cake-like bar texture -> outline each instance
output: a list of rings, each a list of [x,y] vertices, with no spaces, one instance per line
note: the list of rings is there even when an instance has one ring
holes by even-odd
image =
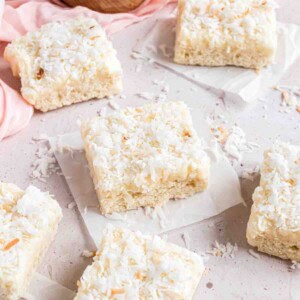
[[[247,229],[247,239],[250,245],[258,248],[258,250],[284,259],[289,259],[300,262],[300,146],[295,146],[280,142],[274,145],[272,149],[266,151],[264,155],[264,159],[261,170],[261,177],[260,186],[256,188],[253,197],[254,203],[252,207]]]
[[[180,64],[208,66],[216,66],[233,65],[242,67],[259,69],[269,64],[273,61],[277,47],[275,4],[272,0],[179,0],[176,34],[175,54],[174,61]]]
[[[124,229],[110,227],[105,229],[104,237],[94,260],[93,264],[87,267],[78,285],[78,293],[74,300],[103,299],[101,300],[116,299],[178,299],[191,300],[199,282],[205,269],[202,258],[193,252],[170,243],[166,242],[157,236],[150,236]]]
[[[20,297],[24,295],[34,273],[48,248],[56,233],[58,225],[62,217],[62,212],[58,203],[47,193],[42,192],[34,186],[30,186],[24,191],[13,184],[0,182],[0,299],[16,300]]]
[[[44,112],[74,103],[96,98],[101,98],[119,93],[122,88],[122,71],[120,63],[116,56],[116,52],[113,48],[112,43],[108,40],[105,32],[99,24],[94,19],[88,18],[78,18],[62,22],[55,22],[44,25],[38,30],[29,33],[16,39],[6,47],[4,54],[5,59],[10,63],[14,76],[20,76],[22,85],[21,92],[23,97],[37,109]]]
[[[204,142],[200,140],[193,128],[191,115],[187,106],[182,102],[166,102],[149,104],[135,108],[128,108],[117,111],[105,117],[97,117],[82,123],[81,133],[84,144],[86,155],[100,204],[100,211],[104,214],[119,212],[146,206],[154,207],[165,203],[171,198],[183,198],[205,189],[208,183],[210,161],[204,150]]]

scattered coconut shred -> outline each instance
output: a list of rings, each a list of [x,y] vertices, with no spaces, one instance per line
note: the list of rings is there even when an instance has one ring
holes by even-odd
[[[220,126],[211,128],[211,131],[225,152],[231,159],[231,160],[235,160],[239,162],[242,160],[244,152],[250,152],[255,150],[259,148],[259,145],[255,143],[247,141],[245,132],[238,126],[233,126],[232,128],[228,129],[222,125]]]
[[[127,213],[123,213],[121,214],[116,212],[112,212],[114,213],[104,215],[105,217],[106,218],[110,220],[123,221],[127,221],[128,216]]]
[[[75,201],[71,201],[73,202],[70,202],[67,206],[68,209],[72,209],[76,207],[77,205]]]
[[[108,103],[109,106],[114,110],[119,110],[120,108],[120,107],[114,100],[110,100]]]
[[[138,93],[135,95],[142,99],[149,101],[158,102],[163,102],[167,100],[168,98],[169,93],[170,89],[169,85],[163,85],[161,88],[160,92],[157,94],[150,92],[144,92]],[[153,83],[153,84],[158,85],[158,84]]]
[[[215,243],[211,250],[206,251],[207,254],[210,254],[217,257],[228,258],[234,258],[235,256],[235,252],[238,251],[238,247],[236,243],[233,245],[229,242],[228,242],[225,244],[221,244],[216,241],[215,242]]]
[[[135,68],[135,72],[138,73],[140,72],[145,64],[153,64],[154,62],[155,61],[151,58],[145,56],[141,53],[138,51],[132,51],[131,55],[130,55],[133,59],[138,61],[138,63]],[[153,50],[148,49],[151,51],[154,53],[154,52],[158,50],[151,49]]]
[[[70,153],[71,156],[73,156],[73,151],[84,151],[79,148],[73,148],[68,145],[64,145],[61,140],[61,136],[58,135],[56,145],[53,147],[46,145],[47,141],[49,144],[49,137],[45,134],[40,135],[32,138],[33,142],[37,147],[35,154],[36,158],[35,161],[31,164],[32,170],[31,178],[38,180],[42,182],[46,182],[46,179],[50,177],[53,173],[61,176],[63,175],[55,157],[54,153],[57,152],[62,153],[66,151]]]
[[[152,219],[157,219],[158,217],[160,226],[163,230],[166,227],[167,223],[167,219],[164,212],[163,207],[159,206],[158,206],[154,208],[149,207],[145,207],[144,210],[145,215],[150,217]]]
[[[32,171],[31,178],[39,180],[43,182],[46,182],[46,178],[49,178],[49,176],[55,173],[59,175],[61,175],[60,167],[58,165],[56,159],[54,155],[54,148],[53,150],[50,146],[50,150],[45,144],[40,144],[40,142],[44,142],[49,140],[48,136],[44,134],[41,134],[40,136],[32,138],[32,139],[38,147],[35,153],[36,159],[32,164]]]
[[[292,271],[299,269],[300,271],[300,263],[299,263],[296,261],[291,261],[292,264],[289,266],[289,270]]]
[[[83,250],[82,254],[81,255],[81,256],[86,258],[90,258],[95,256],[95,251]]]
[[[158,47],[158,48],[161,52],[163,56],[167,58],[171,58],[173,55],[173,53],[171,49],[169,49],[169,47],[165,44],[160,44]]]
[[[250,255],[257,259],[260,259],[260,255],[258,253],[251,249],[248,250],[248,251]]]
[[[275,86],[274,89],[279,91],[281,94],[282,106],[290,107],[292,110],[296,110],[299,114],[300,112],[300,99],[299,101],[300,93],[300,87],[294,86]]]

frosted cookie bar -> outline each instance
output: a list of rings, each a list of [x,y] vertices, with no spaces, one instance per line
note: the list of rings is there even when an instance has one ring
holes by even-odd
[[[5,183],[0,183],[0,299],[15,300],[24,295],[26,290],[30,283],[32,276],[39,264],[48,248],[56,233],[58,224],[62,217],[62,212],[58,203],[47,193],[42,192],[33,186],[30,186],[24,191],[13,184]]]
[[[14,76],[20,76],[22,85],[21,92],[23,97],[36,108],[44,112],[74,103],[84,101],[93,98],[101,98],[119,93],[122,88],[122,73],[121,66],[116,56],[116,52],[113,48],[112,43],[108,40],[105,32],[101,27],[94,19],[86,18],[80,18],[61,22],[49,23],[43,26],[38,30],[27,34],[15,40],[6,47],[4,54],[5,59],[10,63]]]
[[[217,66],[232,65],[258,69],[272,62],[274,58],[277,46],[276,24],[275,5],[273,0],[179,0],[176,34],[175,55],[174,61],[180,64],[210,66]]]
[[[191,300],[205,269],[203,263],[202,258],[193,252],[170,243],[166,242],[157,236],[142,235],[139,231],[135,233],[125,229],[118,229],[108,228],[92,264],[86,268],[80,281],[77,295],[74,300],[97,299],[179,299]]]
[[[260,251],[286,259],[300,261],[300,147],[282,143],[277,143],[272,149],[265,152],[264,159],[261,170],[261,179],[260,186],[256,188],[253,197],[254,204],[253,204],[247,230],[247,238],[250,245],[257,247]]]
[[[127,108],[123,110],[117,111],[106,117],[97,117],[83,123],[81,127],[81,133],[91,173],[100,204],[100,211],[104,214],[123,211],[148,206],[152,207],[163,204],[172,198],[182,198],[203,190],[207,187],[208,183],[210,161],[204,150],[202,142],[193,128],[191,116],[187,106],[182,102],[166,102],[150,104],[135,108]]]

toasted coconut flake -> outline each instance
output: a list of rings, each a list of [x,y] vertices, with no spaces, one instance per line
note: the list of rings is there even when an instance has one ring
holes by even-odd
[[[4,247],[4,251],[7,251],[13,247],[18,243],[19,243],[20,240],[17,238],[16,238],[11,241]]]
[[[120,288],[122,289],[111,289],[111,294],[114,295],[121,294],[125,293],[125,292],[124,288]]]

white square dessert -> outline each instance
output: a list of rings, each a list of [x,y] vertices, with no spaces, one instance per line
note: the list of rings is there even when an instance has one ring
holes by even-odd
[[[111,42],[107,38],[105,31],[93,18],[78,18],[66,21],[49,23],[36,30],[16,39],[6,47],[4,54],[5,59],[10,63],[14,76],[20,76],[22,85],[21,92],[23,97],[37,109],[44,112],[74,103],[88,100],[94,98],[101,98],[119,93],[122,88],[122,70]]]
[[[0,299],[16,300],[20,297],[24,295],[34,273],[42,259],[54,237],[57,231],[58,224],[62,217],[62,212],[58,203],[47,193],[42,192],[33,186],[30,186],[24,191],[13,184],[5,183],[0,183]]]
[[[277,47],[275,4],[273,0],[179,0],[176,34],[175,56],[174,61],[180,64],[208,66],[218,66],[231,65],[249,68],[259,69],[273,62]]]
[[[103,239],[92,265],[88,266],[84,272],[81,279],[78,284],[78,293],[74,300],[101,299],[177,299],[191,300],[199,282],[205,269],[202,258],[193,252],[170,243],[166,242],[157,236],[150,236],[120,228],[107,228]]]
[[[277,143],[271,149],[266,151],[264,155],[264,159],[261,170],[261,177],[260,186],[256,188],[252,198],[254,202],[252,207],[247,229],[247,239],[250,245],[258,248],[258,250],[284,259],[290,259],[300,262],[300,146],[296,146],[283,143]]]
[[[110,115],[103,117],[98,117],[88,120],[81,125],[81,133],[90,170],[99,200],[101,213],[105,214],[129,210],[147,206],[153,207],[164,204],[170,199],[187,197],[205,189],[208,184],[210,161],[204,149],[205,144],[199,138],[193,127],[192,120],[188,107],[182,102],[166,102],[164,103],[154,103],[135,108],[128,108],[114,112]]]

